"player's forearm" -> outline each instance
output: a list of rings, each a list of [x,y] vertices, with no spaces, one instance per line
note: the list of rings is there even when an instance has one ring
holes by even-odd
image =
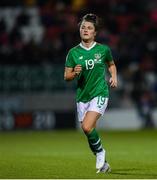
[[[109,69],[109,70],[111,77],[117,80],[117,70],[115,64],[111,64],[108,69]]]
[[[66,81],[70,81],[74,79],[76,78],[74,77],[76,77],[80,74],[82,70],[82,66],[79,64],[77,64],[74,68],[70,68],[66,67],[65,69],[64,78]]]

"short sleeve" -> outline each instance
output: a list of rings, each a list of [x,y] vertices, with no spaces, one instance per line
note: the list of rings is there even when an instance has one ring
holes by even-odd
[[[106,54],[106,60],[108,61],[112,61],[113,59],[112,52],[111,54],[111,50],[107,45]]]
[[[69,51],[66,57],[65,67],[71,67],[71,68],[75,67],[75,64],[73,56],[72,57],[72,53],[73,52]]]

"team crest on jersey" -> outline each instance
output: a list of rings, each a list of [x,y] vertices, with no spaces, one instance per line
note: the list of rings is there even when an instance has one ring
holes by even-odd
[[[95,54],[94,55],[97,60],[101,58],[101,54],[99,53]]]
[[[102,59],[101,61],[101,54],[99,53],[95,54],[94,55],[95,59],[94,60],[95,63],[101,63]]]

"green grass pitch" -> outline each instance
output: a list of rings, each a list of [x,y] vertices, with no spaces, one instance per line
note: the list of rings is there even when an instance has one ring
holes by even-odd
[[[90,151],[87,144],[86,138],[82,132],[77,130],[53,131],[26,131],[4,132],[0,132],[0,178],[3,179],[30,179],[60,179],[64,178],[69,179],[118,179],[116,178],[125,179],[138,179],[142,178],[149,179],[157,179],[157,130],[126,131],[99,131],[104,145],[107,151],[107,158],[112,168],[112,172],[107,174],[96,174],[95,163],[95,156]]]

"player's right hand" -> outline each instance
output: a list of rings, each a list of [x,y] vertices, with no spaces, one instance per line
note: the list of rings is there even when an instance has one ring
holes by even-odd
[[[75,66],[74,69],[75,74],[78,75],[80,74],[82,70],[82,66],[79,64]]]

